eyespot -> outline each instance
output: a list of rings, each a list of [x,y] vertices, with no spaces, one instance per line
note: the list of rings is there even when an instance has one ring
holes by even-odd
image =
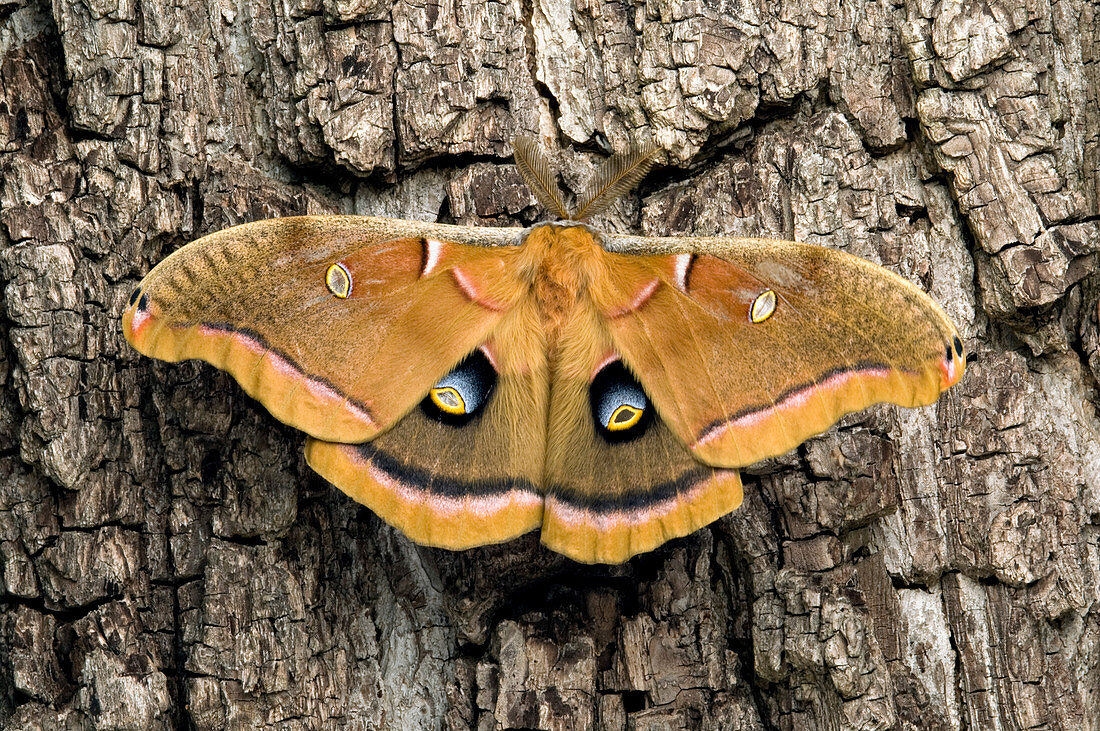
[[[350,295],[352,287],[352,281],[350,273],[342,263],[335,263],[330,266],[327,271],[325,277],[326,284],[330,292],[338,298],[345,299]]]
[[[138,300],[139,296],[141,295],[141,291],[140,287],[134,290],[131,294],[128,301],[128,306],[132,307]]]
[[[953,339],[953,346],[956,353],[960,358],[963,356],[964,351],[962,341],[957,334]]]
[[[645,412],[645,408],[640,408],[628,403],[625,403],[620,405],[614,410],[605,426],[610,431],[622,431],[630,428],[634,426],[638,423]]]
[[[620,361],[615,360],[597,373],[589,387],[590,405],[596,429],[607,441],[616,442],[631,440],[643,434],[652,418],[653,410],[645,393],[638,382]]]
[[[448,414],[457,415],[463,415],[467,414],[467,406],[459,391],[455,388],[451,386],[437,386],[430,391],[429,397],[438,408]]]
[[[496,383],[496,373],[488,359],[480,349],[472,353],[432,387],[421,405],[423,410],[430,417],[438,421],[458,426],[465,424],[478,415],[483,409]]]
[[[752,323],[757,324],[761,323],[768,319],[775,311],[777,303],[777,298],[776,294],[773,290],[769,289],[763,292],[754,300],[750,309],[750,319]]]

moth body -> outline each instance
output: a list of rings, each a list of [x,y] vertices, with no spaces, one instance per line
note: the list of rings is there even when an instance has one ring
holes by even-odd
[[[961,377],[966,362],[957,331],[938,306],[913,284],[869,262],[826,248],[762,239],[648,238],[602,234],[583,224],[563,221],[522,230],[471,228],[367,217],[310,216],[254,222],[211,234],[179,250],[152,270],[135,292],[122,318],[125,337],[141,352],[167,361],[200,358],[228,372],[277,418],[307,433],[306,457],[316,471],[419,543],[456,549],[502,541],[540,527],[544,544],[579,561],[617,563],[705,525],[739,506],[743,495],[737,468],[786,452],[848,413],[882,401],[908,406],[929,404]]]

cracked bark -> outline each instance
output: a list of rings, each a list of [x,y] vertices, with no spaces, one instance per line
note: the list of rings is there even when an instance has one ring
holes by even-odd
[[[1100,277],[1094,273],[1100,248],[1100,11],[1093,2],[984,0],[639,2],[298,0],[281,4],[182,3],[177,0],[0,0],[0,722],[6,728],[383,728],[1100,729],[1100,398]],[[958,322],[975,357],[964,380],[935,406],[914,412],[878,407],[746,475],[746,505],[711,527],[619,567],[581,567],[541,549],[533,537],[459,554],[417,547],[311,474],[301,458],[301,442],[211,367],[152,363],[127,349],[117,319],[131,288],[153,263],[191,238],[243,220],[296,213],[353,212],[477,223],[531,222],[539,214],[506,157],[517,131],[581,144],[558,155],[573,186],[592,168],[595,149],[649,135],[668,149],[667,166],[599,223],[617,231],[793,237],[865,255],[924,285]]]

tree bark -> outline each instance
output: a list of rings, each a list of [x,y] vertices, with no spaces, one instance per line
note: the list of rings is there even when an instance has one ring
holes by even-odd
[[[631,1],[297,0],[280,4],[138,0],[0,0],[0,723],[6,728],[1018,729],[1100,729],[1100,274],[1100,5],[1080,0]],[[579,566],[540,547],[536,536],[459,554],[417,546],[311,473],[301,457],[302,435],[277,423],[223,374],[200,363],[160,364],[138,356],[123,340],[118,319],[135,284],[152,265],[188,240],[232,224],[280,214],[342,212],[483,224],[532,223],[540,214],[509,161],[515,133],[560,139],[566,182],[576,187],[605,149],[652,137],[668,151],[666,165],[597,225],[622,232],[788,237],[845,249],[880,262],[925,287],[959,324],[973,357],[963,382],[925,410],[872,409],[745,475],[745,505],[711,526],[617,567]]]

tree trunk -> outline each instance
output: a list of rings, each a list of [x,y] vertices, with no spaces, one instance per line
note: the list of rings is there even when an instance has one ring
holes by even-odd
[[[889,0],[639,2],[293,0],[281,4],[153,0],[0,0],[0,724],[7,728],[1016,729],[1100,729],[1100,335],[1098,331],[1100,224],[1100,5],[1079,0]],[[924,286],[958,323],[973,355],[965,379],[929,409],[875,408],[745,475],[745,505],[711,526],[617,567],[582,566],[542,549],[535,536],[458,554],[417,546],[311,473],[301,457],[302,435],[277,423],[223,374],[200,363],[162,364],[139,356],[123,341],[118,320],[133,286],[152,265],[188,240],[231,224],[283,214],[347,212],[485,225],[530,223],[540,215],[510,162],[510,139],[519,132],[578,144],[557,155],[570,185],[582,180],[604,149],[651,136],[668,151],[667,164],[597,225],[622,232],[792,237],[870,257]]]

